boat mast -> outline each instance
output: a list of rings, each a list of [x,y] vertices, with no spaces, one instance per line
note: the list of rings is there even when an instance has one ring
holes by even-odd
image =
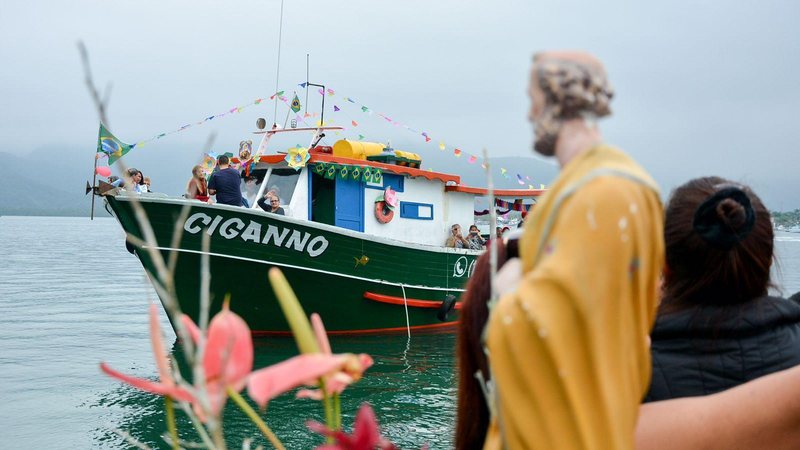
[[[279,35],[277,56],[276,73],[276,79],[274,111],[273,120],[273,129],[277,128],[277,113],[278,95],[277,95],[279,87],[280,60],[281,52],[282,30],[283,16],[284,4],[284,0],[281,0],[280,18],[279,31]]]

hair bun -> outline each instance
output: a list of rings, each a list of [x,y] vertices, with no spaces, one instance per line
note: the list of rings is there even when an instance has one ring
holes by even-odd
[[[747,215],[744,206],[731,198],[724,198],[716,207],[716,212],[721,223],[725,225],[730,229],[734,231],[740,230],[745,224],[747,219]]]
[[[733,248],[736,244],[747,237],[754,227],[755,221],[755,213],[748,195],[740,187],[729,186],[719,190],[704,201],[695,212],[693,223],[693,228],[699,235],[703,239],[714,247],[726,250]]]

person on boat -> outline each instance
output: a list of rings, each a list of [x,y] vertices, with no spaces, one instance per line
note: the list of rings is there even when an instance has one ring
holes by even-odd
[[[653,377],[645,402],[717,393],[762,376],[800,364],[800,305],[790,300],[767,295],[773,256],[773,231],[769,212],[756,194],[747,187],[718,177],[706,177],[692,180],[677,188],[671,196],[666,208],[664,233],[667,267],[665,271],[663,296],[651,338]]]
[[[662,208],[658,188],[650,176],[627,155],[605,143],[594,120],[611,114],[609,104],[613,94],[601,61],[585,52],[545,52],[534,56],[529,93],[533,104],[529,116],[535,127],[534,150],[545,156],[555,156],[563,171],[537,206],[537,217],[526,226],[520,244],[520,263],[504,265],[505,276],[504,292],[491,311],[485,334],[494,387],[491,398],[494,412],[483,449],[584,448],[632,449],[639,405],[649,385],[650,358],[647,338],[656,313],[658,283],[663,263]]]
[[[280,205],[280,201],[278,197],[268,192],[265,196],[258,200],[258,206],[265,211],[268,212],[281,215],[285,215],[285,211]]]
[[[126,190],[138,193],[142,193],[142,173],[138,170],[134,168],[129,168],[123,175],[123,176],[112,183],[112,185],[116,187],[120,187]]]
[[[464,238],[462,234],[461,227],[459,224],[453,224],[451,227],[451,234],[446,241],[445,246],[451,248],[469,248],[469,242]]]
[[[186,198],[195,199],[205,202],[209,202],[209,194],[206,179],[201,166],[199,165],[195,165],[192,170],[192,177],[187,184],[186,191]]]
[[[239,172],[235,169],[229,166],[229,158],[225,155],[220,155],[217,160],[217,166],[219,170],[212,174],[208,186],[208,191],[210,195],[215,195],[217,203],[235,206],[243,206],[242,202],[241,181]]]
[[[142,184],[142,190],[145,192],[152,192],[151,189],[151,181],[150,177],[143,177]]]
[[[478,227],[474,224],[469,227],[469,233],[467,238],[468,244],[468,248],[475,250],[482,250],[486,242],[480,234]]]

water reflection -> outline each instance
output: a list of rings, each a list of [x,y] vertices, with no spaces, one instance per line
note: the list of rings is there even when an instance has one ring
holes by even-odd
[[[343,422],[348,430],[361,403],[370,402],[373,406],[385,435],[402,448],[415,449],[427,443],[433,448],[451,448],[455,408],[454,350],[455,336],[451,334],[430,334],[410,337],[405,336],[331,337],[333,352],[370,353],[376,364],[367,371],[363,379],[346,390],[342,397]],[[96,405],[109,411],[114,419],[96,432],[95,442],[104,448],[129,448],[128,444],[110,430],[115,427],[126,431],[137,440],[157,448],[167,447],[160,437],[166,429],[162,399],[120,384],[117,388],[105,394]],[[266,421],[288,448],[311,448],[323,440],[305,428],[305,421],[309,419],[324,421],[320,402],[294,399],[293,394],[286,394],[272,401],[267,408]],[[231,448],[240,448],[244,438],[254,437],[253,445],[268,444],[239,409],[229,401],[224,412],[226,439]],[[255,368],[261,368],[296,355],[297,351],[292,338],[256,338],[255,343]],[[187,417],[178,413],[181,438],[197,442],[197,438]],[[188,377],[190,370],[182,361],[181,351],[176,341],[173,347],[182,374]]]

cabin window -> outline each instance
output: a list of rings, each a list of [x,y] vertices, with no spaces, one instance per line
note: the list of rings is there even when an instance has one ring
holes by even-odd
[[[266,181],[267,187],[264,191],[265,193],[271,190],[276,190],[283,205],[289,204],[300,176],[300,172],[290,168],[274,168],[268,179]]]
[[[400,217],[403,218],[421,220],[433,220],[434,210],[432,204],[405,202],[400,201]]]
[[[368,182],[364,185],[368,188],[384,190],[383,189],[391,186],[394,191],[400,192],[404,192],[404,181],[405,177],[403,175],[391,174],[384,172],[382,178],[382,183],[376,183]]]

